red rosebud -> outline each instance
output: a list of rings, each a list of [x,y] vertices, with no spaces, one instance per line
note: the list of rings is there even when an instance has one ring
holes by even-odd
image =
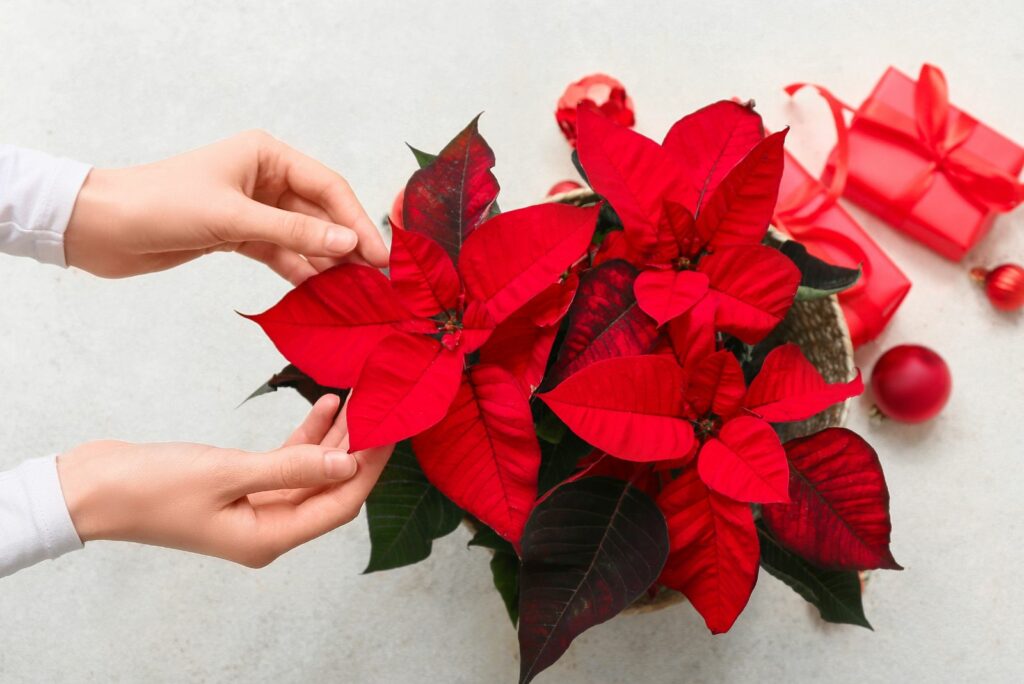
[[[567,87],[558,102],[556,117],[559,126],[569,143],[575,148],[577,135],[576,126],[577,108],[582,104],[586,103],[595,107],[605,116],[621,126],[632,127],[635,123],[635,115],[632,100],[628,96],[622,82],[605,74],[594,74],[585,77]]]

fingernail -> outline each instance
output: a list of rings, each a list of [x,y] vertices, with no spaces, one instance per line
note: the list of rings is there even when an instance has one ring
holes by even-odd
[[[343,451],[333,451],[325,454],[325,471],[327,476],[334,479],[342,480],[351,478],[355,473],[357,469],[357,464],[354,456]]]
[[[333,227],[328,229],[325,239],[325,249],[330,252],[338,254],[344,254],[350,252],[356,246],[357,238],[354,232],[345,228]]]

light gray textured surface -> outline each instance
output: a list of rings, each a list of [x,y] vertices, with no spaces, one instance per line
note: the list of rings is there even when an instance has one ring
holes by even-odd
[[[815,169],[831,141],[825,109],[808,95],[797,110],[786,106],[780,88],[794,79],[819,81],[850,101],[859,101],[890,62],[913,72],[924,58],[944,67],[956,101],[1017,140],[1024,140],[1024,3],[1006,2],[569,2],[358,3],[354,2],[59,2],[1,0],[0,10],[0,139],[113,167],[157,159],[250,127],[263,127],[344,172],[374,214],[382,214],[414,165],[402,141],[435,150],[481,109],[483,130],[497,152],[503,207],[519,206],[540,196],[552,182],[574,174],[550,111],[564,84],[588,72],[603,69],[625,80],[637,105],[640,130],[658,137],[676,117],[720,96],[755,97],[771,126],[793,123],[792,148]],[[866,369],[888,345],[916,341],[936,347],[952,366],[956,389],[945,415],[923,428],[868,424],[865,403],[855,404],[851,425],[877,445],[890,480],[895,554],[908,570],[874,575],[864,600],[875,631],[823,625],[791,590],[763,574],[748,608],[729,635],[712,638],[686,604],[657,614],[617,619],[582,636],[543,682],[1006,682],[1022,680],[1022,439],[1024,320],[995,314],[967,280],[965,266],[949,264],[855,210],[916,282],[892,328],[857,359]],[[360,577],[369,548],[362,519],[257,571],[166,550],[103,542],[0,582],[0,682],[513,682],[517,671],[516,639],[490,581],[484,552],[466,549],[463,530],[438,543],[432,559],[412,569]],[[231,312],[262,310],[286,290],[284,284],[246,260],[220,255],[172,272],[116,283],[5,258],[0,273],[0,467],[93,438],[200,441],[249,448],[272,447],[305,412],[294,394],[270,395],[236,410],[237,402],[282,362],[260,331]],[[1024,260],[1024,211],[1003,218],[968,263]]]

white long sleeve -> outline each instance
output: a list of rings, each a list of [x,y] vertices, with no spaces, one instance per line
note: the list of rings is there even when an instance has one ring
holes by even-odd
[[[0,144],[0,252],[33,258],[44,263],[66,267],[63,237],[79,191],[90,169],[88,165],[39,152]],[[63,496],[56,466],[56,456],[27,461],[16,468],[0,473],[0,577],[46,559],[52,559],[82,546],[71,519]]]
[[[54,157],[42,152],[0,144],[0,252],[33,258],[43,263],[66,266],[63,239],[78,193],[91,167],[85,164],[68,159]]]
[[[0,473],[0,577],[8,575],[20,569],[47,559],[53,559],[70,551],[80,549],[83,545],[74,527],[63,496],[56,466],[56,456],[28,460],[15,469]]]

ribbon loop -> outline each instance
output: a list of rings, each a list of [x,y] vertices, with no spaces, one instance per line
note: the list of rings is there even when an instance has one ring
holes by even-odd
[[[985,209],[1004,212],[1012,209],[1024,201],[1024,186],[1014,177],[985,160],[963,149],[964,144],[980,124],[976,119],[962,112],[953,117],[948,95],[948,87],[942,71],[933,65],[924,64],[915,85],[913,119],[878,102],[868,101],[857,112],[856,119],[881,129],[928,160],[930,164],[909,182],[899,201],[902,210],[908,214],[929,189],[937,173],[944,175],[962,196]]]

